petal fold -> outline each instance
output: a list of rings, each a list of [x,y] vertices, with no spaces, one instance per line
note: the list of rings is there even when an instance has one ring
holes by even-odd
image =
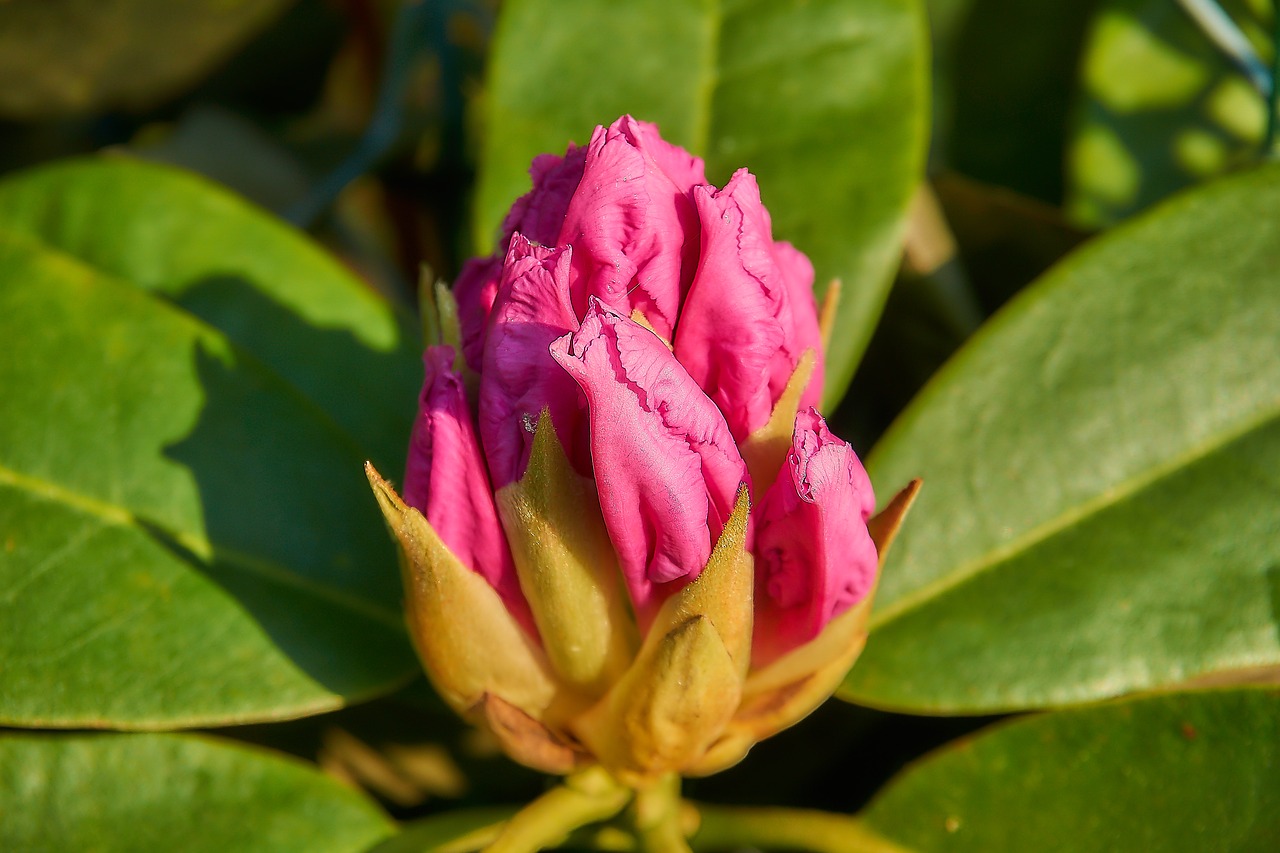
[[[813,408],[797,414],[791,450],[783,470],[763,500],[755,540],[757,607],[753,665],[757,668],[818,636],[826,624],[863,599],[874,586],[877,572],[877,551],[866,525],[875,508],[871,483],[851,446],[834,436]]]
[[[432,346],[424,354],[425,378],[410,444],[403,487],[405,503],[420,512],[443,543],[462,564],[485,579],[521,625],[535,638],[537,634],[532,616],[521,591],[512,557],[499,520],[493,493],[471,417],[462,378],[452,369],[454,350],[449,346]]]
[[[588,401],[592,458],[601,506],[642,630],[646,630],[660,601],[700,574],[732,512],[739,485],[746,479],[746,468],[721,414],[653,332],[593,301],[579,330],[554,342],[551,354],[580,385]]]
[[[574,305],[581,316],[592,296],[626,317],[639,310],[657,334],[671,341],[681,301],[692,279],[698,253],[698,219],[690,194],[694,186],[706,182],[701,161],[661,140],[655,126],[624,116],[608,128],[598,127],[587,147],[581,183],[568,208],[558,242],[574,246]]]
[[[572,252],[567,248],[540,247],[516,233],[507,255],[485,345],[479,395],[479,429],[495,486],[499,489],[523,477],[541,411],[548,410],[563,448],[580,472],[589,472],[585,418],[579,390],[573,380],[554,362],[549,350],[551,342],[578,327],[569,299],[568,278]]]
[[[677,356],[724,414],[736,439],[741,441],[767,423],[806,349],[814,352],[818,361],[800,402],[806,406],[815,403],[822,384],[821,346],[815,302],[812,292],[813,270],[806,258],[787,243],[774,243],[768,214],[762,204],[755,178],[744,169],[738,171],[722,190],[702,186],[692,192],[702,228],[701,257],[681,315],[674,343]]]

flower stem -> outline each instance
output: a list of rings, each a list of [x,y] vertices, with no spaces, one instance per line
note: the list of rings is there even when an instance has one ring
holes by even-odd
[[[811,810],[769,808],[721,807],[700,804],[701,824],[692,839],[692,850],[719,853],[742,847],[752,847],[773,851],[808,851],[812,853],[906,853],[903,848],[881,837],[855,817]]]
[[[556,845],[574,830],[591,823],[607,819],[621,811],[631,799],[633,792],[621,786],[599,768],[593,768],[565,779],[565,783],[549,791],[515,814],[492,843],[484,848],[485,853],[532,853]]]
[[[638,790],[632,807],[633,819],[640,850],[649,853],[687,853],[691,850],[681,825],[680,777],[672,773],[649,788]]]

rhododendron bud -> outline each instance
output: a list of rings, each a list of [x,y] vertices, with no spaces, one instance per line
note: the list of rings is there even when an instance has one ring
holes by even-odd
[[[439,316],[457,319],[441,333],[464,348],[466,368],[451,348],[432,342],[401,498],[371,467],[370,481],[402,551],[410,628],[428,674],[451,706],[492,730],[513,759],[559,774],[595,763],[626,785],[645,785],[668,773],[710,773],[738,761],[754,743],[801,719],[832,692],[861,650],[879,565],[916,489],[909,486],[878,517],[869,480],[851,446],[835,436],[816,409],[822,385],[823,350],[810,262],[790,244],[776,241],[754,177],[741,169],[722,190],[707,184],[701,160],[663,141],[653,126],[624,117],[561,157],[546,155],[533,161],[533,189],[514,204],[504,223],[499,253],[468,263]]]

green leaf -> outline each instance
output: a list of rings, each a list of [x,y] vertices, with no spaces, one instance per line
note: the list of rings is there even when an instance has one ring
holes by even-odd
[[[864,704],[932,713],[973,713],[1069,704],[1201,679],[1231,680],[1235,671],[1280,666],[1280,546],[1275,509],[1280,459],[1280,168],[1266,168],[1189,193],[1077,251],[1016,299],[950,361],[894,425],[870,457],[869,468],[881,495],[919,475],[925,486],[885,565],[866,650],[846,680],[841,696]]]
[[[444,813],[404,825],[401,832],[372,848],[368,853],[470,853],[495,839],[503,825],[518,810],[514,807],[495,807]]]
[[[845,389],[880,312],[898,256],[906,206],[919,175],[926,138],[926,55],[923,14],[918,0],[818,0],[764,3],[739,0],[646,0],[622,4],[606,0],[515,0],[504,3],[492,50],[486,106],[486,129],[475,218],[476,244],[487,252],[506,209],[530,184],[527,172],[532,157],[543,152],[563,153],[570,139],[585,145],[595,125],[608,124],[624,112],[659,124],[665,138],[706,158],[709,178],[719,186],[743,165],[757,175],[778,238],[791,241],[813,260],[820,289],[835,277],[844,284],[837,328],[827,362],[827,402],[831,405]]]
[[[297,760],[211,738],[176,735],[44,735],[7,733],[0,740],[0,849],[16,850],[149,851],[155,850],[335,853],[362,851],[393,831],[389,819],[369,800]]]
[[[975,737],[947,746],[908,769],[885,788],[860,816],[887,837],[927,851],[1101,851],[1155,853],[1182,851],[1260,851],[1280,848],[1280,785],[1276,785],[1276,767],[1280,765],[1280,694],[1268,689],[1168,695],[1032,717],[996,726]]]
[[[250,36],[267,25],[293,0],[244,0],[179,5],[163,0],[81,0],[77,2],[0,4],[0,114],[18,119],[34,119],[111,108],[145,108],[173,95],[202,76]]]
[[[1181,188],[1258,161],[1267,117],[1264,100],[1178,4],[1162,0],[1108,0],[1095,18],[1082,60],[1080,94],[1069,144],[1069,213],[1078,221],[1093,225],[1110,224],[1145,208]],[[1222,0],[1221,6],[1238,23],[1265,61],[1271,54],[1269,0]]]
[[[388,307],[299,234],[221,190],[180,172],[123,160],[99,160],[38,170],[0,184],[0,375],[6,414],[0,421],[0,658],[0,721],[14,725],[146,728],[205,725],[299,716],[392,689],[417,669],[399,617],[399,584],[393,549],[363,480],[362,461],[372,456],[397,471],[407,430],[417,388],[413,340]]]

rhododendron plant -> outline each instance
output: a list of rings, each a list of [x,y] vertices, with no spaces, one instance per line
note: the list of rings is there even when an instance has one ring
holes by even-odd
[[[295,2],[0,2],[0,850],[323,853],[535,853],[540,850],[712,853],[1280,851],[1280,357],[1280,19],[1274,2],[1116,0],[1025,4],[955,0]]]
[[[533,189],[514,204],[503,225],[500,253],[467,263],[453,294],[439,286],[432,294],[441,338],[424,353],[426,373],[401,496],[370,467],[370,480],[402,551],[409,621],[421,659],[440,693],[456,710],[490,727],[514,759],[559,774],[597,765],[613,778],[642,788],[670,774],[706,774],[736,763],[756,741],[803,718],[831,692],[860,652],[879,562],[915,488],[906,489],[877,520],[871,484],[852,446],[833,434],[817,410],[823,375],[823,341],[810,261],[792,245],[775,240],[754,176],[742,169],[720,190],[706,182],[702,160],[662,140],[655,126],[625,116],[560,157],[544,155],[532,163]]]

